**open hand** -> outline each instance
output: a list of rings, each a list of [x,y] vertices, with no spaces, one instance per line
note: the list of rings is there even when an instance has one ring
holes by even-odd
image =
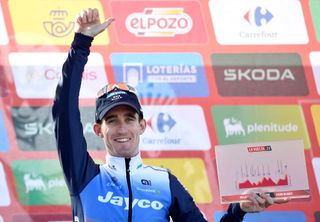
[[[114,18],[109,18],[104,21],[101,24],[98,10],[95,7],[94,9],[88,8],[89,9],[82,10],[77,16],[75,22],[75,32],[81,33],[88,36],[94,37],[105,30],[114,20]]]

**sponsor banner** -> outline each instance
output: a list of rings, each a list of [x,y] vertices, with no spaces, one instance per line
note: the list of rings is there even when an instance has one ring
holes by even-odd
[[[292,44],[307,44],[309,40],[307,32],[303,13],[300,0],[285,0],[281,1],[281,4],[275,0],[270,1],[266,0],[255,1],[247,0],[240,1],[234,0],[210,0],[209,5],[211,16],[213,26],[218,43],[222,45],[273,45],[281,44],[285,45]]]
[[[126,44],[192,44],[207,43],[207,34],[205,28],[205,24],[200,3],[196,1],[124,1],[111,1],[111,8],[117,22],[114,24],[119,42]]]
[[[9,206],[11,202],[10,195],[9,197],[9,192],[6,180],[6,177],[4,169],[2,162],[0,162],[0,191],[1,195],[0,202],[0,207],[7,206]],[[1,222],[1,218],[0,216],[0,220]]]
[[[313,122],[314,128],[315,126],[316,136],[317,140],[319,145],[320,145],[320,105],[312,105],[311,107],[311,111]]]
[[[310,144],[309,137],[302,111],[300,107],[296,105],[261,105],[257,106],[212,106],[212,114],[219,143],[220,145],[227,144],[244,143],[266,141],[283,140],[302,139],[304,142],[305,149],[310,149]]]
[[[56,144],[54,136],[54,124],[52,118],[51,107],[45,107],[11,107],[11,114],[18,145],[21,150],[31,151],[56,150]],[[94,107],[82,107],[80,108],[83,130],[89,149],[101,150],[105,150],[105,147],[101,139],[100,139],[95,135],[93,130],[94,118]]]
[[[35,214],[17,215],[13,215],[12,220],[12,222],[52,222],[72,222],[72,217],[71,213],[69,214],[58,214],[54,213],[56,214]]]
[[[6,27],[4,20],[4,18],[2,10],[1,1],[0,3],[0,45],[4,45],[8,44],[8,37]]]
[[[141,97],[148,98],[164,98],[162,99],[181,97],[207,97],[209,93],[204,67],[205,67],[200,54],[196,53],[112,53],[111,57],[113,70],[115,74],[115,80],[119,82],[127,82],[132,86],[136,87]]]
[[[4,71],[4,68],[1,64],[1,60],[0,62],[0,98],[3,97],[5,97],[9,95],[9,91],[7,81],[6,75]]]
[[[211,146],[207,127],[202,108],[200,106],[190,105],[173,105],[167,106],[163,105],[159,106],[144,106],[143,109],[145,118],[147,122],[147,127],[145,132],[141,135],[140,142],[140,149],[143,150],[209,150]]]
[[[62,74],[61,68],[66,58],[66,53],[10,53],[9,60],[18,96],[22,98],[54,98],[55,90]],[[82,83],[82,87],[80,91],[80,98],[95,98],[97,90],[103,87],[107,82],[103,59],[100,53],[91,53],[88,60],[86,67],[83,73]]]
[[[305,216],[304,212],[300,211],[269,211],[271,212],[266,211],[264,212],[254,213],[250,213],[245,215],[244,220],[246,222],[258,222],[256,221],[263,222],[268,222],[272,221],[277,222],[283,221],[298,222],[307,222],[306,216]],[[214,222],[219,222],[221,218],[225,213],[226,212],[215,211],[214,214]]]
[[[299,54],[281,53],[283,54],[214,54],[211,56],[216,83],[220,95],[223,96],[306,96],[309,94],[303,66]]]
[[[320,21],[320,3],[319,1],[309,0],[309,4],[311,12],[313,22],[316,35],[318,42],[320,42],[320,25],[319,27]]]
[[[4,112],[0,111],[0,152],[7,152],[9,149],[8,136],[6,130],[5,122],[4,121],[3,113]]]
[[[318,192],[320,195],[320,158],[318,157],[312,159],[312,163],[313,169],[317,183],[318,188]]]
[[[16,39],[19,44],[24,45],[68,45],[72,42],[74,35],[74,19],[81,10],[89,7],[98,9],[101,18],[109,17],[104,15],[100,1],[96,0],[86,1],[88,0],[77,0],[75,5],[75,1],[51,0],[45,0],[47,1],[37,0],[22,1],[18,0],[10,0],[8,3]],[[109,38],[106,31],[95,38],[94,44],[105,45],[109,44]],[[30,17],[30,12],[37,12]]]
[[[311,52],[309,56],[310,58],[311,63],[314,77],[317,89],[318,94],[320,95],[320,52]]]
[[[144,159],[144,164],[155,166],[163,167],[170,170],[179,180],[186,188],[194,198],[195,202],[201,204],[211,203],[212,197],[208,180],[206,169],[204,163],[201,159],[197,158],[150,158],[148,159]]]
[[[60,164],[59,164],[58,160],[16,160],[11,163],[11,165],[14,175],[15,182],[20,203],[24,205],[66,205],[70,204],[70,200],[67,188],[65,183]]]

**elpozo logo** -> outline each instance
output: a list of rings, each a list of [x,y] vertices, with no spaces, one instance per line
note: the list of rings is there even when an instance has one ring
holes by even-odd
[[[145,8],[142,13],[133,13],[128,16],[125,23],[127,28],[129,32],[137,36],[144,37],[170,37],[181,34],[185,34],[189,32],[192,28],[193,22],[190,16],[185,13],[183,8]]]
[[[276,1],[271,1],[265,0],[257,2],[258,1],[244,0],[245,1],[230,0],[226,1],[222,0],[210,0],[209,5],[212,22],[218,43],[225,45],[237,45],[282,44],[307,44],[309,40],[304,19],[304,17],[300,1],[284,0],[280,4]]]
[[[266,141],[292,139],[303,139],[305,148],[310,149],[310,143],[308,134],[302,112],[299,106],[293,105],[278,105],[270,106],[264,105],[262,106],[212,106],[212,113],[218,138],[219,144],[225,144],[240,143]]]
[[[285,53],[281,54],[256,54],[213,54],[211,57],[217,87],[220,95],[223,96],[307,96],[309,93],[304,70],[300,56],[296,54]]]
[[[119,41],[123,43],[146,44],[164,43],[173,44],[186,44],[203,43],[207,42],[207,35],[205,29],[204,21],[200,4],[196,1],[154,1],[150,2],[142,1],[111,1],[111,8],[117,15],[117,23],[114,24],[117,32]],[[122,6],[126,4],[126,8]],[[123,13],[116,13],[120,11]]]

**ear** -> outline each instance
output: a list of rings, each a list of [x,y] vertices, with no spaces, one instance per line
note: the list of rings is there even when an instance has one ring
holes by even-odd
[[[94,122],[93,129],[95,134],[100,137],[103,138],[103,135],[101,131],[101,124],[95,123]]]
[[[147,120],[143,119],[139,122],[140,128],[140,134],[141,136],[144,132],[146,128],[146,121]]]

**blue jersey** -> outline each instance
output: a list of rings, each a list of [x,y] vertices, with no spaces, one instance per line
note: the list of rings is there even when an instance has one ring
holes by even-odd
[[[165,169],[144,165],[139,154],[131,158],[120,158],[107,155],[105,164],[99,165],[94,162],[87,151],[87,145],[83,133],[83,128],[80,120],[79,101],[79,94],[84,67],[87,61],[91,44],[93,38],[76,33],[62,71],[62,76],[57,87],[52,113],[55,124],[55,133],[59,157],[71,199],[72,212],[74,221],[81,222],[167,222],[171,219],[176,222],[203,222],[207,221],[195,204],[191,196],[177,179],[177,178]],[[242,221],[244,213],[237,204],[231,204],[227,212],[221,220],[225,222]]]

